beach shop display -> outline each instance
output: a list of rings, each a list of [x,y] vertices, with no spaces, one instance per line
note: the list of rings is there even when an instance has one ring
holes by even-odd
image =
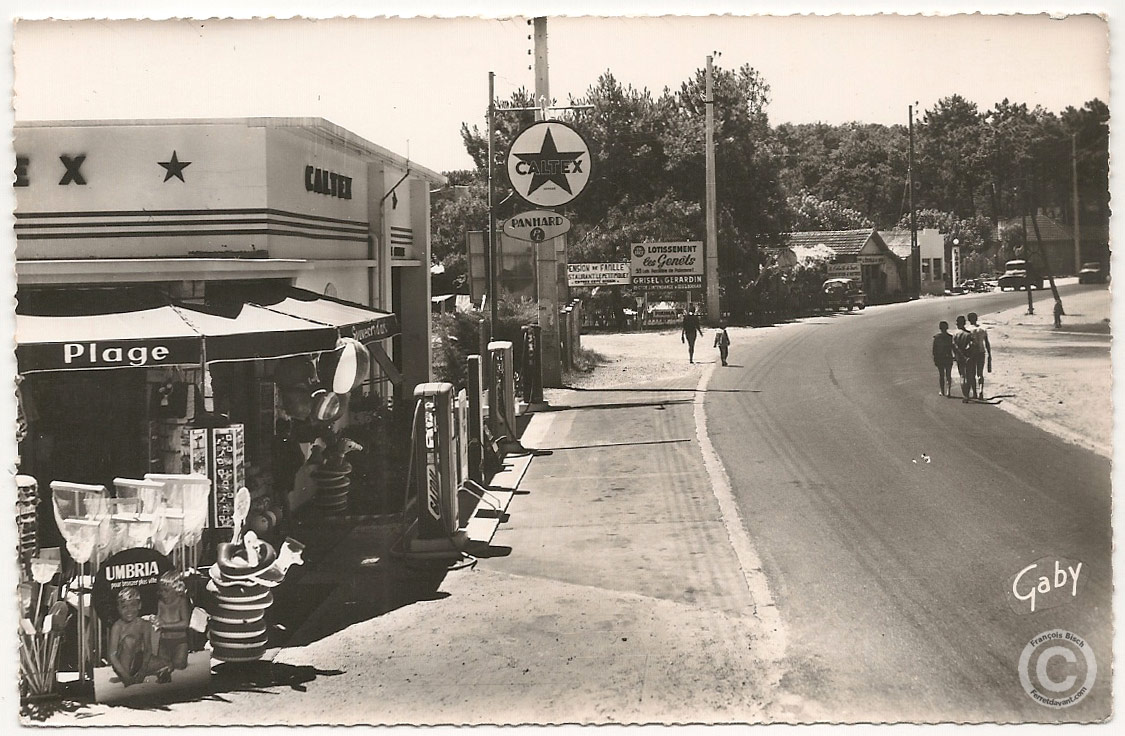
[[[253,530],[243,531],[251,505],[249,491],[243,487],[236,495],[234,506],[235,530],[231,542],[218,544],[216,564],[211,565],[206,589],[211,599],[207,628],[213,657],[223,662],[236,663],[256,661],[264,655],[268,644],[266,613],[273,603],[272,589],[282,583],[291,565],[304,563],[300,556],[304,546],[292,539],[285,539],[280,552],[267,542],[258,538]]]

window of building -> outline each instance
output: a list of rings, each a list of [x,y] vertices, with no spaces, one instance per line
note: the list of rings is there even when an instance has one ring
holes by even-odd
[[[922,277],[923,280],[930,280],[930,259],[922,259],[921,263]]]
[[[933,277],[935,280],[939,280],[943,277],[942,270],[942,258],[933,258]]]

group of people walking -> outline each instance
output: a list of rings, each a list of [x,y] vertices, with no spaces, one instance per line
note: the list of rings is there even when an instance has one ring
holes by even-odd
[[[955,362],[958,367],[963,401],[984,399],[984,375],[986,366],[988,372],[992,372],[992,356],[987,329],[978,324],[978,314],[971,312],[967,317],[959,315],[956,319],[957,333],[949,333],[948,321],[939,322],[939,333],[934,335],[932,349],[933,359],[938,371],[940,395],[948,397],[952,394],[952,367]]]

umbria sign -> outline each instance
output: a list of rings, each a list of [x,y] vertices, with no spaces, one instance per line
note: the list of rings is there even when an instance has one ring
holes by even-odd
[[[535,206],[554,207],[564,205],[577,197],[589,182],[592,164],[589,146],[578,132],[567,124],[556,121],[540,121],[526,128],[511,142],[506,159],[509,179],[516,194],[525,201]]]
[[[569,231],[571,227],[571,222],[566,216],[543,210],[533,210],[516,215],[510,218],[504,223],[503,232],[506,236],[523,241],[540,242],[562,235]]]

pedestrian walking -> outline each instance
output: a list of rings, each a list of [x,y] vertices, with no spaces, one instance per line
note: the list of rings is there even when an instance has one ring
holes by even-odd
[[[952,389],[952,382],[951,371],[955,358],[953,337],[948,331],[949,326],[948,322],[943,320],[939,324],[939,333],[934,335],[932,349],[933,361],[938,370],[940,395],[948,398]]]
[[[727,362],[730,339],[726,329],[726,325],[725,321],[721,321],[715,336],[714,345],[719,350],[722,366],[728,366]]]
[[[694,356],[695,342],[697,337],[703,334],[698,317],[695,315],[693,307],[689,305],[684,315],[682,328],[681,339],[682,343],[686,341],[688,347],[689,357],[689,363],[694,363]]]
[[[987,372],[992,372],[992,359],[990,343],[987,329],[978,324],[978,315],[974,312],[968,313],[969,330],[973,336],[973,357],[974,361],[977,387],[977,397],[984,399],[984,373],[987,365]]]
[[[963,401],[967,402],[977,398],[975,363],[972,356],[972,335],[966,328],[966,316],[957,316],[956,321],[958,331],[953,337],[954,349],[960,377]]]
[[[1061,319],[1063,315],[1063,306],[1060,299],[1056,299],[1054,307],[1054,326],[1056,329],[1061,328],[1062,324]]]

